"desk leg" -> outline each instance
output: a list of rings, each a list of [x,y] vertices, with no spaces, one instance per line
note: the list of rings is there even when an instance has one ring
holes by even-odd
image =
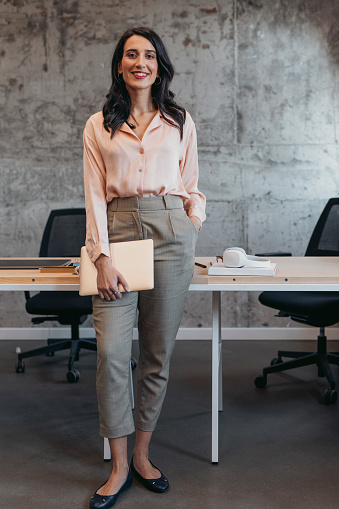
[[[104,460],[106,461],[110,461],[112,459],[110,447],[109,443],[108,438],[104,438]]]
[[[214,291],[212,294],[212,463],[218,463],[218,411],[222,409],[222,375],[221,352],[221,295],[219,291]]]

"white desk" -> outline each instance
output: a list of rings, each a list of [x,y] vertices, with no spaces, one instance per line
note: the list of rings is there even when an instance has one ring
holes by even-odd
[[[207,269],[196,267],[195,273],[190,286],[190,291],[207,291],[212,292],[212,463],[218,463],[218,413],[223,407],[222,395],[221,332],[221,291],[228,291],[339,291],[339,257],[279,257],[270,259],[277,264],[276,275],[272,277],[244,276],[207,276]],[[20,291],[24,290],[45,291],[78,291],[80,278],[76,275],[65,274],[41,273],[37,270],[8,270],[0,269],[0,291]],[[196,258],[198,262],[208,266],[210,261],[216,261],[210,257]]]
[[[207,270],[197,267],[189,290],[196,291],[212,291],[212,296],[212,463],[218,463],[218,410],[222,411],[223,407],[222,386],[222,371],[221,312],[221,291],[228,291],[339,291],[339,257],[273,257],[269,259],[277,265],[275,276],[260,277],[256,276],[206,276]],[[197,258],[198,262],[208,266],[210,261],[215,259],[207,258]]]

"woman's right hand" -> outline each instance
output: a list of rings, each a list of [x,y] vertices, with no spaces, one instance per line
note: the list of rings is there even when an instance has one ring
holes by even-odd
[[[120,283],[124,288],[126,292],[130,292],[130,288],[127,282],[124,278],[123,275],[112,266],[111,259],[106,256],[101,254],[97,260],[95,261],[95,265],[97,269],[97,286],[100,298],[109,301],[113,301],[122,297],[121,293],[119,291],[118,284]]]

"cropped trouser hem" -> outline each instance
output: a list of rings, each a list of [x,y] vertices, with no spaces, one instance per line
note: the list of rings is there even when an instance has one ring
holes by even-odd
[[[109,438],[118,438],[129,435],[135,432],[135,430],[134,426],[130,427],[129,427],[124,424],[119,427],[114,427],[114,429],[109,429],[102,426],[100,426],[100,434],[102,437]]]
[[[136,424],[136,428],[142,431],[147,432],[152,432],[154,431],[156,426],[156,421],[154,424],[146,423],[139,421],[137,421]]]

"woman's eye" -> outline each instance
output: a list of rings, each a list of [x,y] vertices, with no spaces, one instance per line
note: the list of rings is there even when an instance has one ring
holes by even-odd
[[[153,59],[156,57],[152,54],[149,54],[145,56],[149,59]]]
[[[134,53],[129,53],[128,52],[127,57],[132,58],[133,58],[137,55]]]

